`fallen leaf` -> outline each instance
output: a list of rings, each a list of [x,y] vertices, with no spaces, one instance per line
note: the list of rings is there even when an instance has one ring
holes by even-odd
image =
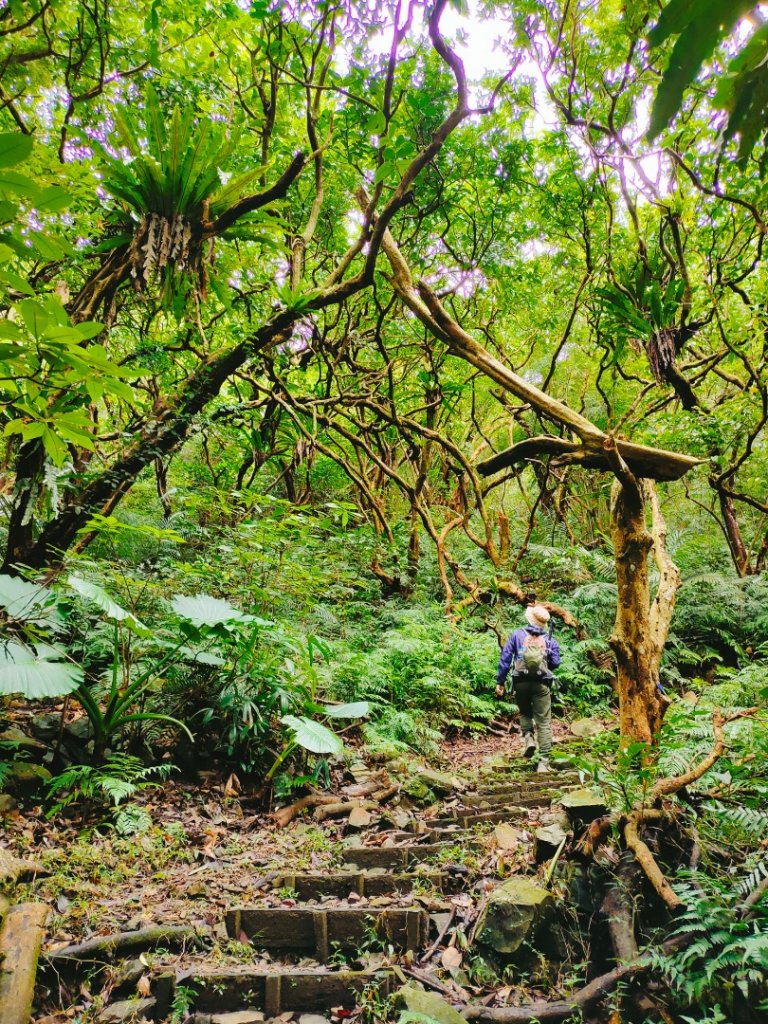
[[[232,798],[237,796],[241,791],[241,784],[237,776],[233,773],[231,773],[225,785],[224,794],[225,798]]]
[[[461,952],[454,946],[448,946],[443,951],[441,957],[441,962],[444,968],[449,970],[461,967],[463,958]]]
[[[349,815],[348,824],[354,828],[365,828],[371,823],[372,817],[371,813],[361,806],[353,808]]]
[[[149,974],[144,974],[139,979],[137,985],[137,994],[141,997],[148,997],[151,993],[151,982]]]
[[[503,850],[514,850],[519,846],[520,842],[518,830],[508,824],[500,823],[495,826],[494,835],[497,846]]]

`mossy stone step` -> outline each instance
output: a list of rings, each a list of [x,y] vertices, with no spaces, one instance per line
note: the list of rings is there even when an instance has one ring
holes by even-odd
[[[441,829],[456,825],[463,829],[472,829],[477,825],[498,823],[525,816],[526,812],[525,807],[508,805],[501,809],[486,811],[481,811],[471,808],[458,808],[448,816],[436,819],[432,823],[436,829]]]
[[[384,871],[377,873],[358,871],[325,874],[315,873],[284,874],[272,882],[272,889],[288,889],[296,894],[296,898],[303,901],[316,900],[329,897],[343,899],[353,893],[361,897],[374,897],[412,892],[415,883],[420,882],[442,890],[455,884],[455,878],[444,872],[428,871],[421,873],[395,873]]]
[[[382,998],[386,998],[396,987],[393,971],[308,970],[291,966],[270,968],[243,965],[229,968],[195,967],[168,980],[168,975],[163,975],[155,986],[158,1020],[171,1013],[175,990],[181,986],[191,994],[191,1009],[199,1013],[218,1013],[246,1008],[260,1010],[273,1017],[289,1012],[315,1012],[341,1006],[350,1009],[355,1007],[363,990],[375,987]]]
[[[416,844],[400,847],[365,847],[351,848],[344,850],[342,857],[345,863],[352,864],[363,870],[381,868],[392,871],[405,871],[412,865],[432,860],[440,855],[446,848],[446,842]],[[462,839],[462,845],[468,848],[473,845]]]
[[[429,929],[429,914],[421,907],[399,908],[340,908],[324,909],[312,907],[285,908],[281,907],[238,907],[227,911],[225,919],[227,933],[231,938],[243,941],[244,937],[259,949],[311,953],[322,963],[328,959],[332,949],[349,950],[359,949],[367,935],[373,932],[397,949],[418,951],[427,941]]]

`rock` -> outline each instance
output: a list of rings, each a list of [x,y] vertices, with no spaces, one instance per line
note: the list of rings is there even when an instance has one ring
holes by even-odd
[[[81,745],[85,745],[94,737],[94,730],[91,722],[85,715],[66,724],[63,731],[71,738]]]
[[[144,1018],[151,1018],[157,1002],[152,998],[134,999],[136,998],[114,1002],[100,1011],[96,1019],[104,1024],[122,1024],[126,1022],[138,1021]]]
[[[586,788],[582,788],[566,794],[560,798],[560,803],[565,809],[570,820],[576,828],[582,828],[598,818],[606,814],[608,810],[603,798],[600,794]]]
[[[575,736],[579,738],[586,739],[596,736],[606,731],[605,726],[599,720],[592,718],[581,718],[570,724],[570,732]]]
[[[17,806],[17,804],[13,797],[8,794],[0,794],[0,815],[5,815],[14,810]]]
[[[311,1013],[306,1014],[302,1014],[299,1018],[298,1024],[329,1024],[328,1019],[324,1016]]]
[[[0,732],[0,743],[10,744],[16,749],[29,751],[30,755],[44,753],[47,749],[46,745],[38,740],[31,737],[16,727],[10,727]]]
[[[464,1018],[437,993],[427,992],[410,981],[398,991],[394,998],[395,1008],[408,1011],[429,1018],[439,1024],[465,1024]]]
[[[551,810],[541,813],[539,817],[541,824],[546,826],[553,825],[559,826],[565,832],[569,832],[571,825],[568,815],[563,807],[559,805],[555,805]]]
[[[536,863],[541,863],[550,859],[556,854],[561,844],[567,837],[567,833],[556,823],[538,828],[535,832],[533,850]]]
[[[499,953],[508,954],[515,953],[525,940],[534,936],[536,930],[549,915],[554,906],[553,895],[530,878],[523,876],[513,876],[491,893],[477,928],[478,941]]]
[[[435,793],[442,796],[447,796],[457,792],[463,791],[466,787],[459,779],[454,776],[427,768],[417,771],[415,777]]]
[[[195,881],[185,891],[184,895],[188,898],[197,899],[209,898],[209,890],[203,881]]]
[[[49,743],[56,739],[59,734],[61,726],[61,713],[49,713],[34,716],[30,722],[30,728],[35,737],[45,743]]]
[[[256,1024],[265,1020],[265,1015],[262,1011],[254,1010],[237,1011],[213,1014],[211,1017],[211,1024]],[[300,1024],[304,1019],[304,1017],[311,1018],[311,1024],[328,1024],[326,1018],[309,1014],[300,1018]]]
[[[137,984],[146,971],[146,966],[137,957],[129,960],[121,962],[113,967],[110,979],[110,985],[114,994],[126,994],[135,990]]]
[[[434,794],[429,788],[421,779],[413,777],[407,780],[402,787],[402,793],[417,803],[426,805],[434,802]]]
[[[6,787],[12,795],[22,798],[32,798],[42,795],[48,783],[52,777],[51,773],[45,767],[25,762],[18,762],[12,766],[6,782]]]

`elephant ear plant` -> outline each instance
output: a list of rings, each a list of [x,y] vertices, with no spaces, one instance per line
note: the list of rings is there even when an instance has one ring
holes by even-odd
[[[174,717],[144,709],[144,697],[162,678],[163,671],[178,660],[204,657],[205,642],[214,642],[221,622],[243,614],[222,601],[215,612],[210,608],[207,622],[200,621],[200,602],[215,602],[215,598],[174,598],[173,609],[181,621],[177,630],[152,630],[100,586],[78,575],[69,575],[64,592],[57,593],[48,588],[9,576],[0,576],[0,614],[5,620],[5,637],[0,643],[0,696],[21,695],[33,701],[66,696],[79,702],[91,725],[94,745],[92,760],[96,766],[103,762],[108,748],[115,746],[132,725],[150,722],[167,723],[193,737],[186,725]],[[58,638],[74,617],[71,594],[98,612],[101,622],[112,628],[107,677],[87,677],[81,665],[74,662]],[[190,637],[198,646],[190,648]]]

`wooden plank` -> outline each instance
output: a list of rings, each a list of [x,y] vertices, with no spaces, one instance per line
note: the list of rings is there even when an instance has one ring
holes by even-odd
[[[418,915],[422,926],[427,927],[427,912],[419,908],[369,908],[365,907],[320,909],[311,907],[295,908],[238,907],[240,929],[257,948],[265,950],[289,950],[297,952],[313,952],[320,961],[327,960],[332,947],[346,950],[359,948],[369,933],[374,932],[401,950],[408,948],[409,934],[414,934],[414,924],[409,932],[409,921],[414,914]]]
[[[437,856],[444,847],[444,843],[414,845],[403,847],[364,847],[345,850],[342,855],[344,862],[354,864],[363,869],[382,868],[393,871],[406,869],[409,865],[429,860]]]
[[[37,903],[27,903],[10,907],[5,915],[0,933],[0,1024],[30,1024],[37,966],[45,924],[49,910],[48,905]]]
[[[372,897],[412,891],[414,880],[420,879],[439,888],[449,882],[448,876],[441,872],[427,872],[417,875],[402,873],[384,872],[380,874],[374,874],[363,871],[349,871],[329,874],[307,873],[281,876],[272,883],[273,889],[286,888],[293,890],[299,900],[304,902],[326,898],[344,899],[353,893],[361,897]]]
[[[194,991],[193,1009],[200,1014],[242,1009],[245,1004],[273,1016],[286,1012],[326,1010],[338,1006],[353,1008],[357,1003],[359,994],[369,985],[376,985],[384,998],[394,988],[392,972],[386,971],[344,971],[304,970],[292,967],[281,970],[267,970],[263,968],[237,967],[208,970],[190,969],[178,978],[177,983]]]

